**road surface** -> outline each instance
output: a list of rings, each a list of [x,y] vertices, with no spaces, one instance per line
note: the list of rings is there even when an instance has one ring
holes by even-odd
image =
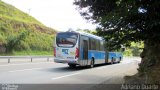
[[[93,68],[83,67],[78,67],[73,69],[69,68],[67,64],[62,64],[51,62],[45,62],[27,63],[7,64],[0,65],[0,83],[1,85],[0,90],[7,90],[3,88],[9,87],[14,88],[15,88],[15,90],[52,90],[60,90],[58,89],[67,90],[76,90],[74,89],[81,90],[92,90],[96,88],[96,85],[101,84],[107,84],[105,85],[112,84],[121,84],[125,81],[123,81],[123,77],[127,75],[132,75],[136,73],[138,67],[138,63],[140,63],[140,58],[124,58],[124,60],[120,63],[115,64],[99,65]]]

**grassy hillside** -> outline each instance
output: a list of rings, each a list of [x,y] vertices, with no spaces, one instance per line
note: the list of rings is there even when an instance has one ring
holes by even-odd
[[[56,31],[52,29],[45,26],[41,23],[32,17],[25,13],[12,6],[1,1],[0,2],[0,53],[1,55],[5,55],[7,53],[11,53],[11,54],[22,52],[41,51],[50,52],[52,51],[53,43],[53,39],[56,32]]]

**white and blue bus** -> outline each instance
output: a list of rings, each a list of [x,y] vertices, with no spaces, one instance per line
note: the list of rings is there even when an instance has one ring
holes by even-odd
[[[106,52],[105,45],[105,40],[101,37],[94,35],[82,32],[68,31],[67,32],[63,32],[57,33],[55,41],[54,54],[54,61],[58,63],[69,63],[67,64],[71,67],[75,67],[76,65],[85,66],[89,65],[88,66],[92,67],[96,64],[110,63],[119,62],[120,62],[122,58],[122,54],[118,52]]]

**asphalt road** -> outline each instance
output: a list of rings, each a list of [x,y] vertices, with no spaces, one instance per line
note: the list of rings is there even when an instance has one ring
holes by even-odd
[[[9,88],[17,90],[61,90],[59,89],[66,90],[76,90],[74,89],[81,90],[93,90],[95,89],[95,85],[102,84],[107,84],[105,85],[112,84],[121,84],[125,81],[123,81],[123,77],[127,75],[132,75],[136,73],[137,71],[139,61],[140,63],[140,58],[124,58],[124,60],[120,63],[115,64],[99,65],[93,68],[83,67],[78,67],[74,69],[69,68],[67,64],[62,64],[51,62],[44,62],[26,63],[10,64],[6,64],[0,65],[0,83],[1,85],[0,90],[8,90],[4,88]],[[104,89],[107,90],[111,90],[109,89]]]

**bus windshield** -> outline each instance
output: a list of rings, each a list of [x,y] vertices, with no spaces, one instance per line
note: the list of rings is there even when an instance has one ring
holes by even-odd
[[[78,35],[77,33],[58,33],[56,39],[56,43],[58,47],[74,47],[75,46],[77,41]]]

